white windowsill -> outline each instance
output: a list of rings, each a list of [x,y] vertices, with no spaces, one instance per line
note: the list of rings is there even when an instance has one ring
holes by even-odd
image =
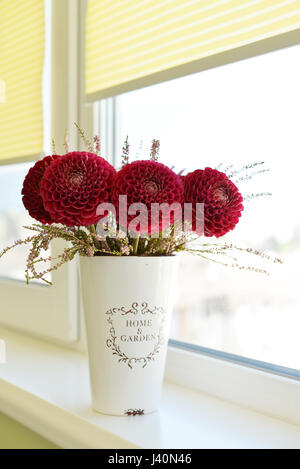
[[[278,420],[211,396],[168,383],[164,387],[160,413],[136,417],[111,417],[92,412],[90,405],[88,365],[86,355],[0,328],[0,338],[6,341],[7,353],[7,364],[0,364],[0,411],[4,413],[63,448],[188,448],[300,448],[300,427]]]

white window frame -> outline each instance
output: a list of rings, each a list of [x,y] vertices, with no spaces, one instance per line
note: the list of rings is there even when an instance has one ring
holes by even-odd
[[[70,344],[76,342],[79,338],[79,312],[80,304],[78,270],[75,261],[52,273],[53,286],[49,287],[33,283],[28,286],[23,282],[0,278],[0,292],[1,304],[0,321],[2,325],[15,328],[30,333],[39,335],[52,340]],[[53,136],[57,145],[57,151],[64,152],[62,144],[66,127],[70,130],[70,144],[75,149],[78,144],[78,138],[73,123],[78,117],[79,66],[78,51],[79,18],[77,1],[45,0],[45,12],[48,16],[46,23],[46,41],[51,41],[46,48],[50,56],[46,57],[44,73],[50,73],[51,90],[50,97],[51,118],[49,124],[50,129],[45,129],[45,133],[48,137]],[[53,257],[60,253],[64,243],[60,241],[52,242],[51,251]],[[47,150],[49,151],[50,141]]]
[[[300,422],[300,378],[295,376],[289,377],[280,373],[280,369],[271,369],[269,364],[257,361],[245,359],[241,362],[233,355],[229,358],[214,350],[204,352],[186,348],[170,345],[168,350],[165,376],[166,380],[177,385],[187,387],[199,392],[207,394],[253,410],[266,415],[280,419],[299,426]],[[282,367],[281,372],[287,370]]]

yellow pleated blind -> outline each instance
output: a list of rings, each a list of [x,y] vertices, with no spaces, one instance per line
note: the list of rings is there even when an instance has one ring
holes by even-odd
[[[43,145],[42,94],[42,77],[44,53],[44,0],[0,0],[0,83],[0,94],[3,102],[0,106],[0,161],[35,156],[41,153]]]
[[[300,0],[270,0],[158,0],[88,0],[86,32],[86,90],[89,95],[97,94],[109,95],[109,90],[129,82],[218,53],[299,28],[300,24]]]
[[[0,103],[4,103],[5,101],[5,84],[4,80],[0,80]]]

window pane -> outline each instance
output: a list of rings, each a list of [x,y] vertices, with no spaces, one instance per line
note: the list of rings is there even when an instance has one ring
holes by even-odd
[[[176,305],[172,328],[172,338],[293,368],[300,369],[299,315],[300,293],[298,286],[300,275],[300,229],[298,183],[300,167],[299,148],[300,66],[300,46],[289,48],[125,94],[116,98],[117,133],[117,148],[120,149],[127,133],[131,144],[131,157],[148,158],[151,138],[161,139],[160,161],[181,170],[185,167],[188,171],[207,166],[215,167],[222,162],[226,166],[234,163],[236,168],[255,161],[265,161],[272,172],[259,175],[249,181],[239,183],[243,195],[260,192],[272,192],[272,198],[259,198],[246,203],[243,217],[235,230],[227,235],[226,239],[239,245],[270,251],[284,258],[284,266],[269,264],[270,277],[230,269],[189,256],[183,256],[180,277],[180,294]]]
[[[0,250],[7,246],[12,244],[18,239],[23,239],[32,234],[22,227],[37,222],[29,216],[23,205],[21,193],[24,179],[29,169],[34,163],[27,163],[3,166],[0,166]],[[25,272],[26,258],[28,254],[28,248],[23,246],[19,246],[6,254],[0,261],[0,278],[7,278],[17,280],[25,280],[24,273]],[[49,281],[51,277],[49,273],[47,277]]]

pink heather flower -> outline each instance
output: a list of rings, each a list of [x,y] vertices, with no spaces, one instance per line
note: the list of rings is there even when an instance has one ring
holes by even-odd
[[[152,140],[151,151],[151,158],[153,161],[157,161],[158,160],[158,156],[160,147],[160,142],[161,141],[153,139],[155,140]]]
[[[97,136],[94,136],[94,140],[96,152],[98,154],[100,154],[101,146],[100,136],[99,135],[95,135]]]
[[[121,253],[125,255],[129,255],[130,254],[130,250],[128,246],[122,246],[121,249]]]
[[[130,146],[128,140],[128,136],[127,136],[122,149],[122,166],[125,166],[129,161],[129,150]]]

